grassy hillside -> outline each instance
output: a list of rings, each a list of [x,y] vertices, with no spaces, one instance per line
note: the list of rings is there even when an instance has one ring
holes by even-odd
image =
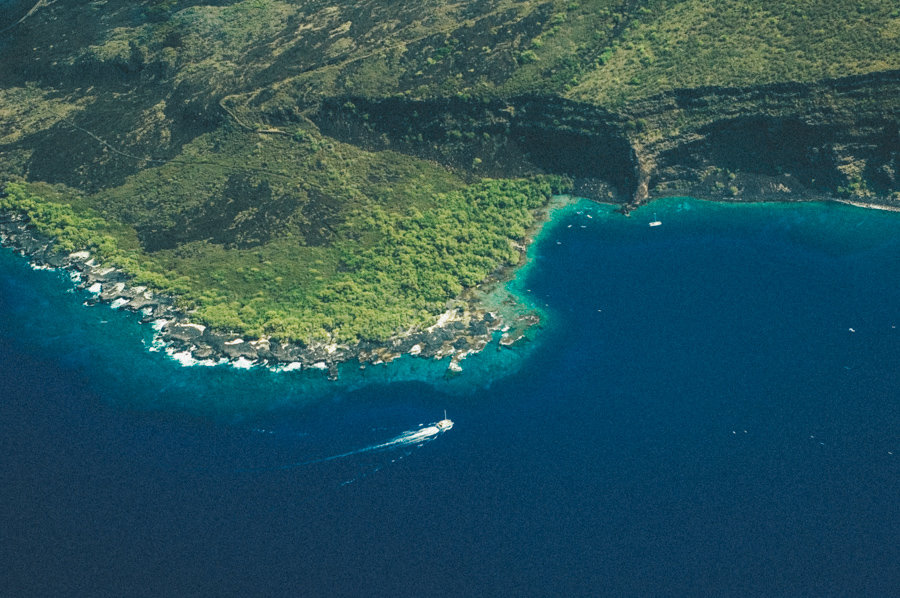
[[[86,245],[147,283],[174,293],[203,321],[217,327],[307,341],[323,337],[380,339],[432,320],[452,298],[517,257],[511,247],[520,240],[552,187],[566,187],[564,178],[532,179],[531,174],[570,174],[555,155],[564,147],[523,138],[522,97],[551,106],[565,98],[570,113],[580,104],[615,113],[620,146],[660,137],[644,120],[629,122],[631,103],[670,89],[817,80],[900,68],[900,10],[886,0],[847,2],[811,0],[782,4],[732,1],[608,0],[294,2],[286,0],[109,0],[87,3],[41,3],[21,22],[35,2],[11,3],[0,18],[0,180],[7,182],[5,208],[26,210],[65,246]],[[379,129],[353,102],[388,98],[400,101],[452,99],[461,105],[490,106],[477,126],[460,126],[458,115],[426,114],[441,132],[423,135],[412,116],[403,135]],[[558,145],[579,140],[582,133],[553,117],[547,125],[565,133]]]
[[[900,8],[890,0],[847,3],[818,0],[805,0],[788,3],[765,3],[725,0],[686,0],[649,13],[639,22],[633,23],[600,57],[568,95],[583,102],[618,103],[672,89],[714,85],[737,86],[789,81],[809,81],[900,68]]]

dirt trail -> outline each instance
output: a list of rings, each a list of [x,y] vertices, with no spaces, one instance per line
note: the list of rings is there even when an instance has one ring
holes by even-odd
[[[0,30],[0,34],[4,33],[12,29],[20,24],[24,21],[31,16],[41,8],[47,6],[55,0],[38,0],[34,6],[23,16],[15,22]]]

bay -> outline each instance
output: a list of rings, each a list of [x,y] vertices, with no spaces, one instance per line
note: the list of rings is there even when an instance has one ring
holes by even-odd
[[[900,406],[900,215],[833,204],[723,204],[673,197],[624,217],[609,207],[583,202],[561,208],[531,249],[532,261],[510,288],[542,310],[543,326],[513,350],[494,346],[463,361],[463,374],[446,379],[446,363],[404,358],[386,366],[343,369],[338,384],[319,374],[184,366],[149,348],[151,334],[131,314],[81,305],[85,298],[61,273],[32,270],[21,257],[0,250],[0,454],[0,593],[12,595],[441,595],[893,595],[899,586]],[[445,408],[456,425],[446,432],[403,440],[442,417]]]

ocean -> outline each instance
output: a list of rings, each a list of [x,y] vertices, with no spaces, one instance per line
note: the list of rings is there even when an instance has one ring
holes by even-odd
[[[0,254],[0,596],[404,596],[419,595],[550,596],[682,595],[899,596],[900,573],[900,214],[830,204],[723,204],[675,197],[653,203],[625,218],[610,207],[581,201],[558,211],[530,250],[532,260],[510,287],[542,311],[542,325],[514,348],[491,347],[463,361],[461,375],[446,376],[447,363],[406,357],[387,365],[343,368],[339,382],[327,382],[323,374],[214,367],[185,367],[150,346],[152,332],[132,314],[82,304],[87,296],[59,272],[35,270],[8,249]],[[455,425],[447,432],[431,433],[445,409]]]

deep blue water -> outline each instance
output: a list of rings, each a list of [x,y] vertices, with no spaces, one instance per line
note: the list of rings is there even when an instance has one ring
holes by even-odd
[[[464,362],[465,372],[448,383],[441,378],[444,365],[406,358],[387,367],[344,371],[337,385],[303,374],[183,367],[144,346],[149,334],[130,315],[80,304],[84,299],[60,273],[34,271],[6,249],[0,255],[0,596],[272,595],[900,595],[900,327],[900,215],[825,204],[734,206],[668,199],[626,218],[587,203],[562,213],[533,249],[534,261],[517,287],[547,311],[546,325],[525,348],[487,351]],[[429,441],[301,465],[380,443],[439,419],[446,407],[456,426]],[[664,225],[646,226],[655,210]]]

